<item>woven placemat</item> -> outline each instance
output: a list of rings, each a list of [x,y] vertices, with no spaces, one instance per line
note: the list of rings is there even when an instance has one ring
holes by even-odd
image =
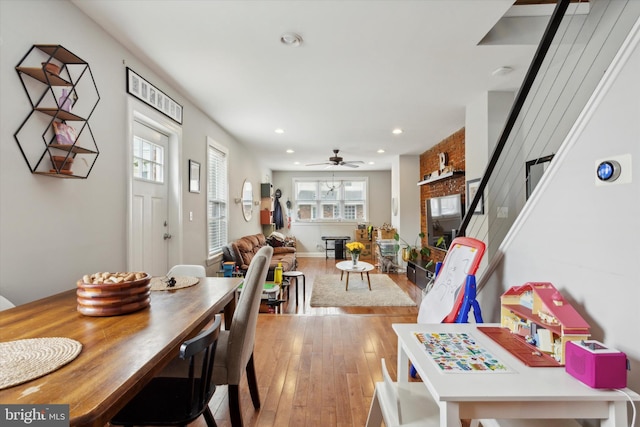
[[[192,286],[200,282],[197,277],[183,276],[173,276],[173,279],[175,279],[175,285],[169,286],[167,277],[161,276],[163,277],[155,277],[151,278],[151,291],[159,291],[172,290],[184,288]]]
[[[38,378],[54,371],[75,359],[81,351],[82,347],[81,343],[72,339],[59,337],[51,337],[47,338],[41,338],[25,339],[0,343],[0,390],[20,384]]]

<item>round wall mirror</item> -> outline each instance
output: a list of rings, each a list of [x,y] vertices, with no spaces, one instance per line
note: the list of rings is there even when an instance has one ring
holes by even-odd
[[[248,222],[252,218],[253,202],[253,193],[252,186],[251,182],[245,180],[243,184],[241,201],[242,205],[242,210],[244,219]]]

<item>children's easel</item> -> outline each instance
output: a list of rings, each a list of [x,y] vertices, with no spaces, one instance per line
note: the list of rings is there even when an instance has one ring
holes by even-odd
[[[433,287],[422,300],[418,317],[418,323],[468,323],[469,312],[473,308],[476,323],[483,323],[480,307],[476,299],[477,292],[475,275],[486,248],[484,242],[473,238],[459,237],[452,241],[450,248],[443,262],[436,264],[436,278]],[[415,378],[416,372],[412,365],[410,371],[411,376]]]
[[[452,242],[445,258],[441,265],[437,270],[435,282],[432,288],[422,300],[418,317],[418,323],[455,323],[464,299],[466,282],[469,275],[475,275],[486,248],[484,242],[473,238],[465,237],[457,237]]]

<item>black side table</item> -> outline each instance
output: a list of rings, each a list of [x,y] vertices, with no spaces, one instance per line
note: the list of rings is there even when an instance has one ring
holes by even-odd
[[[321,238],[325,243],[325,259],[328,259],[328,255],[329,251],[333,250],[335,259],[345,259],[345,242],[351,239],[349,236],[322,236]],[[328,242],[333,241],[334,243],[333,248],[329,247]]]

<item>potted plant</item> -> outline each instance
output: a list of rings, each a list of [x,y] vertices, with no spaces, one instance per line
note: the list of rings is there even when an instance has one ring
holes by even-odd
[[[406,245],[402,249],[402,259],[406,262],[410,260],[415,262],[420,255],[423,261],[429,261],[424,267],[429,267],[433,264],[433,260],[429,259],[431,252],[430,248],[427,246],[422,246],[422,241],[425,237],[425,233],[420,232],[417,236],[413,246],[409,245],[405,240],[400,237],[397,232],[394,236],[395,241],[402,241]],[[437,246],[444,240],[441,236],[435,246]],[[418,238],[420,241],[420,246],[418,246]]]
[[[413,246],[409,244],[396,233],[393,238],[397,241],[401,241],[406,245],[401,249],[403,249],[402,256],[403,260],[407,261],[409,260],[414,261],[420,256],[426,259],[428,257],[429,257],[431,252],[429,248],[422,245],[418,246],[418,239],[420,239],[420,244],[425,236],[424,232],[420,232],[416,238]]]

